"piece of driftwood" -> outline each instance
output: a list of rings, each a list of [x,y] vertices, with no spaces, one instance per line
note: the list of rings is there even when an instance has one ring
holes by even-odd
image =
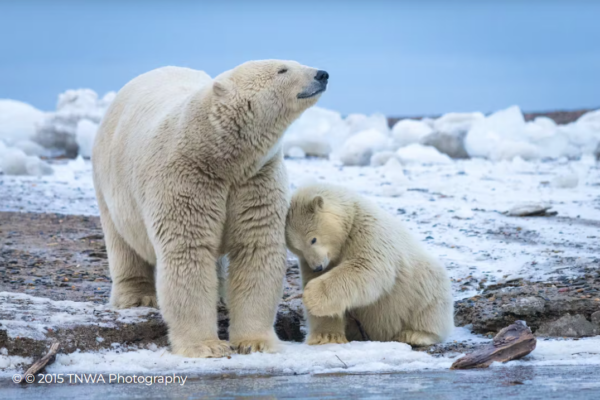
[[[530,353],[536,348],[536,339],[533,335],[529,327],[522,321],[516,321],[515,323],[502,329],[494,338],[492,344],[467,355],[459,359],[452,364],[451,369],[460,369],[487,368],[493,362],[506,362],[521,358]]]
[[[55,360],[56,356],[60,346],[60,342],[54,342],[51,346],[47,354],[38,360],[33,363],[22,376],[26,377],[30,375],[34,376],[40,371],[45,368],[48,364],[52,364]],[[27,383],[26,379],[22,379],[21,383]]]

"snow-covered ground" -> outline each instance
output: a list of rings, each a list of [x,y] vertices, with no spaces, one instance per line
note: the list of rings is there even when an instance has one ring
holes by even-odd
[[[257,353],[246,355],[233,354],[230,358],[208,359],[191,359],[171,354],[167,349],[151,345],[144,349],[127,348],[115,343],[112,349],[95,352],[79,352],[58,355],[55,363],[49,366],[46,371],[51,374],[86,373],[130,373],[161,374],[173,372],[199,374],[301,374],[342,373],[382,373],[402,371],[448,369],[461,354],[431,355],[425,352],[413,351],[409,345],[395,342],[355,342],[339,345],[310,346],[299,343],[283,342],[277,354]],[[600,358],[594,350],[600,348],[600,336],[576,340],[539,340],[533,353],[520,360],[505,364],[509,366],[526,365],[600,365]],[[33,361],[29,358],[9,356],[4,349],[0,349],[0,377],[7,377],[21,370],[24,365]],[[447,342],[464,341],[475,343],[485,340],[469,333],[468,328],[456,328]]]
[[[338,163],[322,159],[289,159],[285,161],[293,188],[311,181],[321,181],[347,186],[374,200],[393,215],[404,222],[445,264],[454,280],[473,279],[479,281],[487,277],[487,283],[522,277],[531,280],[540,280],[556,274],[575,274],[578,267],[588,263],[600,254],[600,166],[589,156],[577,161],[524,161],[519,158],[509,161],[494,162],[482,159],[457,160],[443,165],[398,164],[390,163],[381,167],[345,167]],[[0,176],[0,210],[11,210],[73,214],[98,215],[89,161],[78,160],[53,164],[54,174],[46,177],[16,176]],[[501,213],[523,202],[547,203],[559,214],[555,217],[510,217]],[[460,283],[456,283],[456,298],[474,295],[475,286],[459,292]],[[554,183],[565,179],[574,180],[577,186],[565,188]],[[398,182],[398,175],[402,175],[402,182]]]
[[[390,163],[381,167],[344,167],[340,163],[321,159],[289,159],[285,161],[292,188],[316,180],[348,186],[371,198],[408,226],[421,241],[444,262],[452,278],[457,299],[476,294],[477,286],[462,286],[466,280],[492,283],[517,277],[538,281],[557,274],[577,274],[577,266],[588,263],[600,254],[600,176],[599,165],[589,156],[577,161],[524,161],[519,158],[512,161],[495,162],[482,159],[458,160],[443,165],[399,164]],[[233,355],[231,359],[193,360],[172,355],[162,348],[130,349],[117,348],[98,352],[61,355],[47,372],[58,373],[71,371],[84,372],[144,371],[154,373],[177,370],[204,373],[228,372],[241,373],[259,372],[266,373],[380,372],[430,368],[448,368],[455,359],[453,355],[438,357],[411,350],[408,345],[397,343],[355,343],[317,347],[286,343],[278,354]],[[78,160],[53,162],[54,175],[41,177],[21,176],[0,176],[0,210],[98,215],[93,189],[90,161]],[[544,365],[583,364],[600,364],[600,357],[589,350],[600,347],[600,337],[575,341],[540,340],[536,351],[518,364]],[[554,217],[510,217],[501,213],[521,202],[546,202],[559,214]],[[0,358],[1,374],[8,374],[27,360],[3,354]],[[458,328],[449,340],[483,340],[463,328]],[[577,182],[575,187],[565,188],[553,183],[566,177]],[[390,183],[398,185],[402,190],[390,191]],[[404,177],[401,183],[393,180],[399,173]]]
[[[405,224],[445,264],[451,276],[456,300],[474,295],[485,285],[518,278],[536,281],[559,275],[575,275],[600,254],[600,166],[593,155],[600,141],[600,111],[589,113],[570,125],[557,126],[545,117],[526,123],[519,109],[514,107],[486,116],[480,113],[448,114],[435,120],[403,120],[390,129],[384,115],[351,115],[344,118],[334,111],[312,108],[287,131],[283,146],[292,189],[314,180],[347,186],[372,199]],[[101,99],[88,89],[62,93],[55,113],[43,113],[19,102],[0,101],[0,191],[0,211],[53,212],[67,214],[98,215],[89,160],[90,149],[99,121],[115,94],[109,93]],[[169,371],[259,373],[385,372],[403,370],[449,368],[456,355],[435,356],[410,350],[410,346],[399,343],[355,343],[314,347],[286,342],[278,354],[233,355],[230,359],[197,360],[171,355],[163,348],[120,348],[89,353],[61,354],[47,372],[165,372]],[[600,348],[600,336],[576,341],[541,340],[532,355],[510,365],[600,364],[600,356],[588,349]],[[502,213],[526,202],[550,206],[558,215],[549,217],[513,217]],[[0,349],[0,375],[6,375],[30,360],[14,357]],[[458,327],[449,341],[484,340]],[[39,156],[62,154],[81,155],[76,160],[41,160]],[[35,327],[12,326],[22,332],[41,333],[42,315]],[[102,323],[86,312],[98,307],[83,303],[81,315]],[[66,324],[73,315],[60,311]],[[51,306],[59,310],[66,305],[55,301]],[[33,304],[44,304],[44,299],[32,300]]]

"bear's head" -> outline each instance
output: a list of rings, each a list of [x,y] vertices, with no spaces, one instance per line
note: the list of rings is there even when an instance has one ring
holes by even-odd
[[[238,117],[244,125],[254,125],[258,128],[266,128],[275,126],[284,129],[305,110],[316,103],[321,94],[326,90],[329,76],[327,72],[302,65],[294,61],[270,60],[260,60],[247,62],[216,77],[212,86],[215,101]]]
[[[311,269],[317,272],[323,271],[334,261],[339,259],[341,251],[348,235],[348,215],[336,200],[309,189],[298,190],[293,196],[287,216],[285,233],[287,245],[290,251],[306,261]]]

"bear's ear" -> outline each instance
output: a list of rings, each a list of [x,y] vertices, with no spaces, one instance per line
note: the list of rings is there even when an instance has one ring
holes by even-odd
[[[213,92],[217,97],[221,97],[225,96],[232,91],[232,86],[228,81],[224,80],[219,80],[221,81],[214,81],[213,86]]]
[[[310,205],[310,209],[314,212],[321,210],[323,208],[324,202],[323,198],[321,196],[317,196],[313,198]]]

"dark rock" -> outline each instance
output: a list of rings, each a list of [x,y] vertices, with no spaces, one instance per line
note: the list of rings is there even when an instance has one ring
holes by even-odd
[[[557,337],[573,337],[577,338],[582,337],[592,336],[600,334],[600,329],[598,325],[590,323],[583,315],[573,315],[567,314],[554,321],[543,323],[536,332],[536,336]]]
[[[515,282],[507,282],[488,286],[480,296],[460,300],[455,302],[455,323],[458,327],[471,324],[474,332],[484,334],[491,332],[497,332],[504,327],[513,323],[517,320],[524,320],[536,335],[540,336],[546,334],[544,330],[537,332],[543,324],[552,323],[567,315],[579,315],[588,321],[592,321],[592,315],[596,315],[594,321],[600,320],[600,315],[596,314],[600,312],[600,272],[596,270],[572,283],[559,279],[554,282],[540,282],[534,283],[521,280],[515,286]],[[589,330],[574,330],[583,336]]]
[[[592,323],[600,326],[600,311],[595,311],[597,312],[592,313],[591,317],[591,321]]]

